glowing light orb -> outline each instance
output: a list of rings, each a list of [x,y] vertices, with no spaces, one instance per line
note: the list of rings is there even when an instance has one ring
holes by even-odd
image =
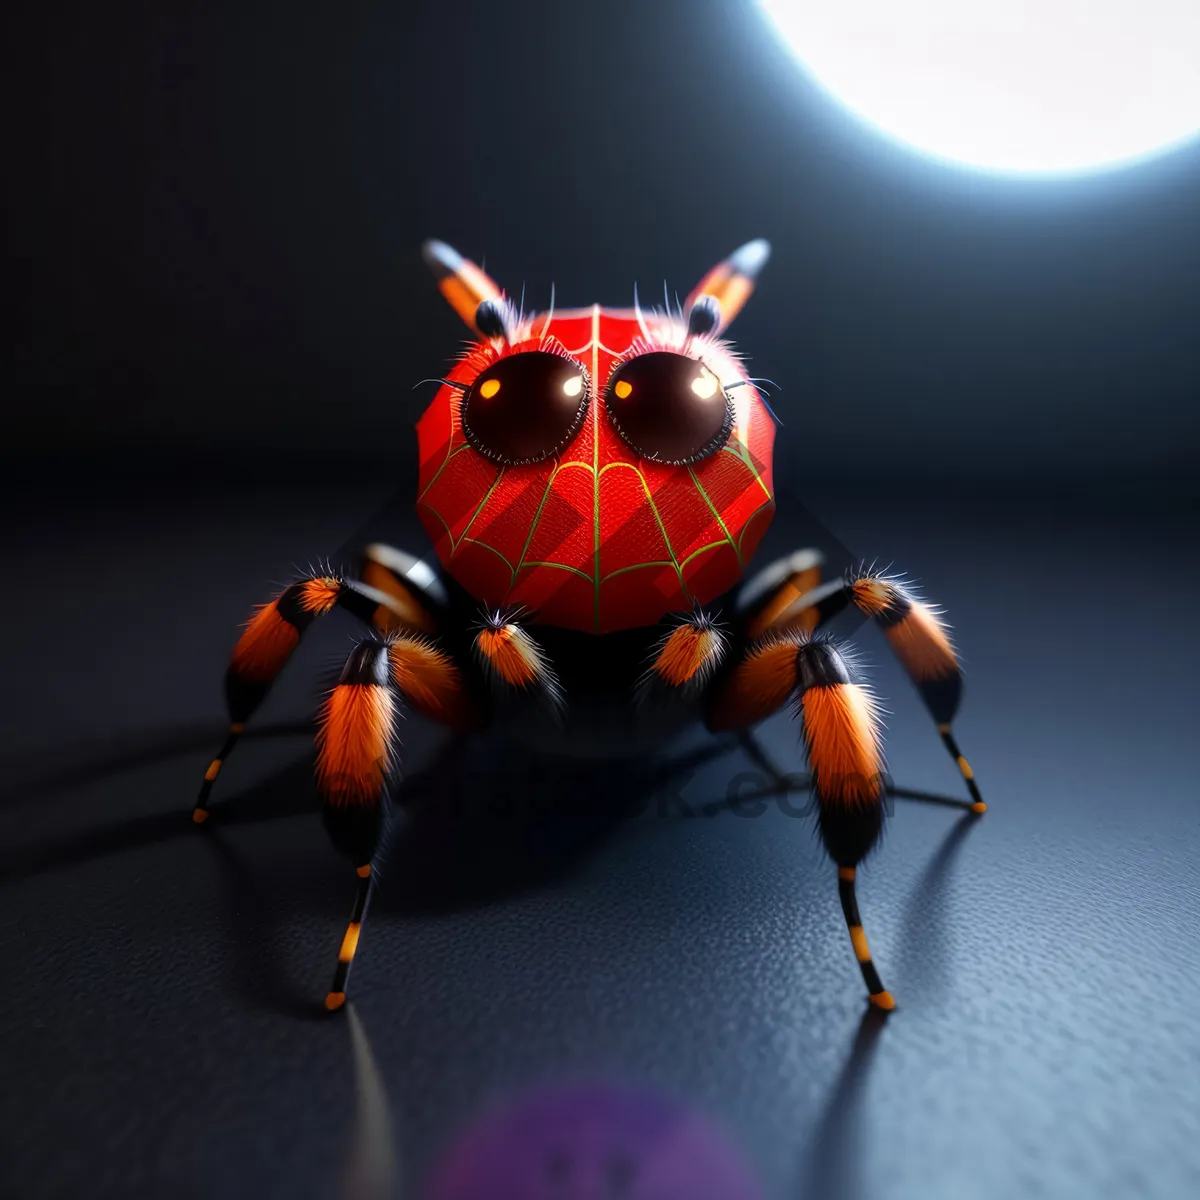
[[[757,0],[781,36],[814,78],[853,112],[888,135],[934,156],[981,168],[1018,173],[1072,173],[1123,164],[1176,147],[1200,133],[1200,0],[843,0]]]
[[[720,386],[719,381],[715,375],[703,367],[691,384],[691,389],[696,396],[702,399],[710,399],[716,394]]]

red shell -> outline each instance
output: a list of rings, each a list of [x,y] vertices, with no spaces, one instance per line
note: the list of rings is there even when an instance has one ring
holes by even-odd
[[[689,466],[668,466],[636,457],[614,431],[604,411],[604,388],[613,365],[644,334],[635,313],[595,308],[553,314],[551,334],[588,371],[593,397],[581,430],[562,454],[537,464],[505,467],[488,461],[465,441],[460,422],[461,393],[444,385],[417,424],[420,462],[418,512],[446,571],[484,604],[492,608],[522,607],[528,621],[599,633],[654,624],[665,615],[716,599],[738,581],[775,512],[771,467],[775,423],[750,384],[729,391],[737,414],[727,446],[709,458]],[[725,383],[746,378],[736,360],[719,343],[707,342],[700,354]],[[497,353],[486,344],[467,356],[447,378],[468,384]],[[535,339],[546,335],[544,316],[533,320]]]

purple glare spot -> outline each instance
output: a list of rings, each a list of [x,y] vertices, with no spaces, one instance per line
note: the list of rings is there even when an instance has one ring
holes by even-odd
[[[537,1091],[480,1118],[456,1141],[435,1170],[426,1200],[655,1200],[760,1200],[761,1195],[743,1161],[712,1125],[662,1096],[597,1083]]]

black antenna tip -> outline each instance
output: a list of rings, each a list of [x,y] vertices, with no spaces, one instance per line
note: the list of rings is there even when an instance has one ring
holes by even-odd
[[[694,301],[688,316],[688,333],[692,336],[703,336],[712,334],[720,327],[721,311],[719,301],[713,296],[703,293]]]
[[[478,305],[475,316],[475,325],[479,332],[485,337],[493,339],[498,338],[507,338],[508,332],[505,313],[502,302],[490,299],[485,299]]]

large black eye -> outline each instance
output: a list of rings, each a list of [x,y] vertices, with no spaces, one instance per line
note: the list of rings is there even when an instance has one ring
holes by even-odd
[[[573,360],[546,351],[526,351],[504,357],[483,371],[464,395],[462,411],[463,431],[469,443],[484,456],[508,466],[539,462],[562,450],[578,431],[587,409],[589,386],[586,370]]]
[[[705,365],[685,355],[668,352],[650,352],[636,356],[616,368],[609,378],[605,403],[615,429],[629,447],[642,457],[671,465],[682,465],[712,455],[726,443],[733,421],[733,407],[716,374]]]

